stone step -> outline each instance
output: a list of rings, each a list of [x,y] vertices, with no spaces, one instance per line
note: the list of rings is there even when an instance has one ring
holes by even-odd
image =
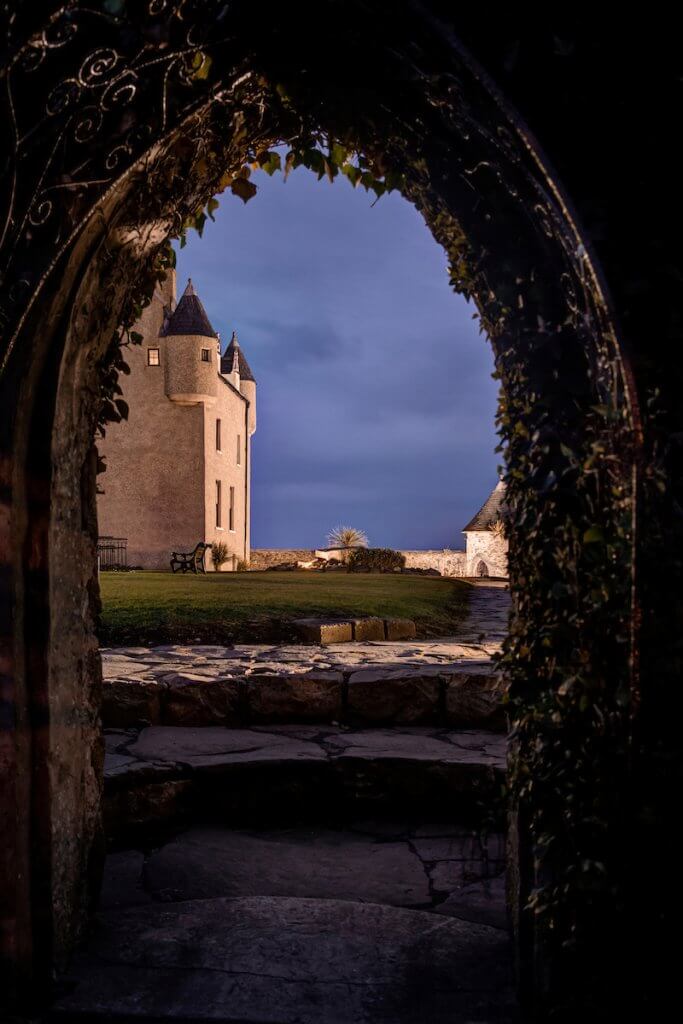
[[[102,914],[86,948],[78,955],[70,973],[67,991],[49,1017],[51,1022],[108,1020],[146,1022],[172,1020],[177,1024],[351,1024],[462,1024],[478,1020],[501,1024],[515,1020],[507,935],[499,929],[447,917],[436,920],[431,912],[334,899],[255,897],[206,899],[146,905]]]
[[[506,738],[492,732],[411,727],[355,730],[332,726],[279,725],[250,728],[150,726],[138,731],[108,732],[105,771],[105,826],[108,836],[115,841],[131,832],[191,820],[210,820],[235,825],[245,822],[270,823],[278,821],[327,820],[333,815],[363,813],[380,808],[385,815],[395,808],[404,814],[433,811],[440,816],[468,816],[473,820],[496,815],[505,771]]]
[[[192,663],[185,669],[155,672],[153,662],[145,674],[128,659],[110,659],[105,665],[109,678],[105,677],[102,714],[105,727],[124,728],[144,724],[170,726],[199,726],[220,725],[246,727],[256,724],[335,722],[356,726],[401,725],[428,725],[461,728],[505,729],[504,686],[489,660],[464,665],[432,664],[413,666],[390,664],[342,670],[292,666],[275,671],[268,664],[245,667],[236,661],[228,670],[221,664],[198,667]]]
[[[216,825],[199,824],[173,835],[152,850],[130,849],[111,852],[106,860],[100,909],[110,910],[159,902],[173,902],[220,897],[296,897],[351,900],[426,910],[507,930],[504,888],[505,836],[458,824],[375,820],[359,820],[346,827],[321,827],[314,825],[269,829],[238,830]]]

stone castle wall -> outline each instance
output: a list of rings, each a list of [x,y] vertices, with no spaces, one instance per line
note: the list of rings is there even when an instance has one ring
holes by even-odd
[[[174,282],[171,274],[162,288],[158,289],[136,328],[146,338],[142,345],[130,345],[124,354],[132,372],[120,380],[129,409],[128,421],[107,425],[106,437],[98,441],[98,449],[106,461],[107,470],[97,481],[102,490],[97,499],[99,534],[128,538],[128,564],[151,569],[168,569],[172,550],[191,550],[198,540],[203,540],[204,525],[203,413],[202,406],[183,407],[166,398],[163,355],[159,366],[147,366],[147,348],[163,347],[159,332],[162,321],[164,303],[170,301]]]
[[[436,550],[406,550],[402,552],[406,557],[406,568],[434,569],[446,576],[466,576],[466,552],[447,549]],[[253,549],[251,553],[251,569],[263,569],[283,563],[297,561],[309,561],[315,557],[315,549]]]
[[[106,461],[107,470],[99,479],[98,511],[99,535],[127,538],[128,564],[155,570],[168,570],[172,551],[191,551],[199,541],[225,541],[230,555],[222,570],[235,569],[237,561],[249,559],[249,489],[248,402],[218,375],[216,340],[195,336],[189,338],[159,335],[165,307],[175,295],[174,273],[157,290],[136,328],[144,337],[142,345],[131,345],[124,354],[132,372],[120,378],[124,398],[129,404],[129,420],[107,426],[106,436],[98,442],[98,449]],[[196,350],[188,362],[191,371],[204,374],[202,379],[181,376],[187,368],[175,367],[173,347],[189,341]],[[214,389],[209,401],[186,405],[168,399],[168,382],[187,398],[198,387]],[[221,527],[216,526],[216,480],[221,480]],[[147,348],[159,349],[159,365],[148,365]],[[229,520],[230,488],[234,488],[233,530]],[[216,448],[216,420],[221,419],[221,451]],[[202,364],[200,348],[210,349],[211,361]],[[205,567],[213,569],[208,554]]]
[[[278,564],[297,561],[309,561],[315,558],[315,553],[313,549],[252,549],[250,563],[251,568],[258,569],[265,569]]]
[[[461,577],[466,575],[466,552],[461,550],[439,549],[432,550],[403,550],[402,554],[406,557],[406,568],[435,569],[444,576]]]

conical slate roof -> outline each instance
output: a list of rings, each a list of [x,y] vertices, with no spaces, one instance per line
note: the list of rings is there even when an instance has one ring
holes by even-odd
[[[504,509],[505,497],[505,482],[499,481],[497,485],[481,508],[467,525],[463,528],[463,532],[472,531],[488,531],[501,517]]]
[[[188,284],[174,311],[167,322],[164,333],[166,335],[196,335],[215,339],[216,335],[202,304],[195,292],[191,280],[188,278]]]
[[[233,332],[232,338],[221,359],[221,374],[228,374],[232,372],[235,353],[237,353],[240,379],[256,383],[255,379],[241,348],[239,345],[236,332]]]

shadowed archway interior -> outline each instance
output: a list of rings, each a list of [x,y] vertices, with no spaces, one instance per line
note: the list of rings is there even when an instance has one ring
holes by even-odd
[[[121,323],[133,323],[168,259],[168,239],[194,222],[221,188],[243,189],[244,167],[277,144],[322,148],[334,139],[363,158],[376,181],[399,183],[449,257],[453,287],[474,297],[493,347],[503,394],[499,418],[507,469],[513,622],[503,662],[511,684],[515,734],[511,764],[511,901],[522,993],[539,1005],[583,998],[571,979],[584,969],[585,991],[597,991],[594,952],[620,934],[628,881],[618,841],[624,836],[626,787],[614,786],[632,767],[633,715],[638,690],[634,585],[638,457],[642,441],[638,399],[594,254],[567,197],[531,133],[478,64],[427,4],[414,3],[389,18],[383,5],[331,4],[332,27],[309,45],[304,10],[275,17],[266,24],[244,4],[155,2],[143,5],[107,4],[102,12],[74,4],[47,17],[27,10],[13,22],[5,110],[15,146],[6,175],[6,216],[3,249],[1,432],[3,575],[3,699],[9,725],[2,734],[4,774],[0,805],[6,842],[1,857],[3,962],[12,970],[15,998],[65,963],[84,925],[101,864],[100,670],[95,635],[97,610],[94,434],[103,372],[112,372],[112,339]],[[330,74],[330,54],[353,55],[352,74]]]

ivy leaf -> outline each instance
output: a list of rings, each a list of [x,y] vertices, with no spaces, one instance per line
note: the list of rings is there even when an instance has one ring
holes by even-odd
[[[129,408],[128,404],[123,398],[118,398],[115,400],[115,404],[121,418],[122,419],[127,421],[129,413]]]
[[[583,544],[598,543],[604,543],[604,535],[602,529],[597,526],[593,526],[584,532],[583,537]]]
[[[217,187],[217,191],[220,192],[224,191],[227,187],[231,185],[234,177],[232,173],[226,171],[219,180]]]
[[[361,177],[362,173],[360,169],[352,164],[344,164],[341,169],[342,173],[347,177],[353,187],[356,187]]]
[[[208,215],[212,221],[216,221],[214,215],[215,210],[219,208],[219,202],[215,197],[208,200],[207,209]]]
[[[347,154],[345,147],[338,143],[333,143],[330,149],[329,157],[331,162],[339,168],[345,163]]]
[[[400,190],[404,187],[405,181],[403,173],[393,171],[389,171],[385,176],[385,185],[388,192],[395,190]]]
[[[256,194],[257,190],[256,186],[245,178],[237,178],[232,182],[231,189],[232,193],[242,199],[245,204]]]
[[[266,151],[257,155],[257,165],[271,177],[276,171],[281,169],[282,165],[280,154],[273,151]]]

